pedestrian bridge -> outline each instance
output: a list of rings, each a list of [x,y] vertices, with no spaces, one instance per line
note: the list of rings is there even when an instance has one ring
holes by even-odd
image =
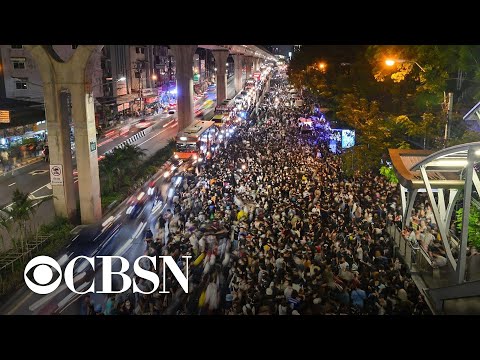
[[[392,164],[399,180],[402,208],[402,218],[401,229],[391,222],[388,227],[388,231],[394,240],[398,253],[402,256],[418,287],[424,294],[432,310],[437,313],[480,313],[480,286],[478,281],[480,277],[480,257],[469,243],[468,224],[472,203],[479,204],[472,196],[473,191],[480,195],[480,182],[475,166],[480,160],[480,141],[458,145],[435,152],[422,150],[398,149],[389,149]],[[402,234],[402,230],[408,229],[411,224],[411,213],[417,204],[415,200],[419,192],[426,192],[432,209],[438,231],[447,260],[446,266],[439,268],[428,250],[421,246],[417,247]],[[456,236],[452,228],[454,210],[463,207],[462,228],[460,236]]]

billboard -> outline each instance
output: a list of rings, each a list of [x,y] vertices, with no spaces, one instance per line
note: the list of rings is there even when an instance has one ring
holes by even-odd
[[[330,138],[329,147],[332,152],[336,152],[341,149],[347,149],[353,147],[355,144],[355,130],[345,129],[331,129],[331,133]]]
[[[330,139],[329,146],[331,152],[333,153],[337,153],[340,149],[339,149],[341,144],[342,136],[342,129],[331,129]]]
[[[345,149],[352,147],[355,145],[355,130],[352,130],[342,129],[342,148]]]

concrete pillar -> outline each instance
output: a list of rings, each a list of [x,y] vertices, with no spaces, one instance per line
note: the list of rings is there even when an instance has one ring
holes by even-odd
[[[213,50],[212,52],[215,59],[215,64],[217,68],[216,80],[217,92],[217,105],[227,98],[227,67],[226,65],[229,54],[228,50]]]
[[[100,188],[96,134],[95,124],[94,101],[92,93],[85,89],[85,84],[72,84],[70,88],[72,100],[72,115],[74,123],[75,133],[75,142],[78,177],[81,216],[83,224],[87,224],[94,223],[100,220],[102,216],[101,207]]]
[[[197,45],[170,45],[170,48],[175,57],[176,65],[177,95],[178,128],[179,132],[192,123],[194,119],[193,103],[193,56],[197,48]]]
[[[76,209],[76,198],[74,190],[68,119],[64,118],[69,113],[62,108],[62,104],[67,102],[65,93],[70,92],[72,105],[72,117],[74,122],[75,136],[76,156],[79,184],[81,218],[83,224],[95,223],[101,220],[101,210],[100,187],[98,168],[94,105],[92,82],[93,53],[101,51],[101,46],[85,45],[79,45],[70,59],[66,62],[62,61],[50,45],[25,46],[32,54],[39,66],[41,76],[44,81],[45,101],[51,165],[63,165],[63,185],[52,185],[53,193],[57,198],[53,200],[55,209],[57,215],[74,216]]]
[[[260,58],[254,58],[254,71],[259,71],[260,69]]]
[[[232,57],[234,57],[234,72],[235,90],[236,94],[241,91],[243,87],[242,80],[242,75],[243,59],[244,55],[240,54],[236,54]]]
[[[50,161],[50,165],[62,165],[63,179],[63,185],[52,185],[53,200],[54,207],[56,216],[63,216],[68,218],[73,221],[76,217],[77,203],[77,199],[73,181],[73,175],[72,156],[70,142],[70,127],[68,119],[67,99],[68,94],[60,89],[55,82],[55,76],[50,71],[50,74],[42,74],[44,88],[46,120],[48,135],[48,140]],[[50,81],[44,81],[50,76]]]
[[[252,69],[253,61],[253,57],[249,56],[247,56],[245,57],[246,71],[246,79],[248,79],[252,77],[253,75]]]

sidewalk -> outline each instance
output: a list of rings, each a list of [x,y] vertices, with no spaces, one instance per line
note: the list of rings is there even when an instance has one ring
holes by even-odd
[[[10,165],[10,168],[6,168],[9,170],[5,171],[3,170],[5,170],[3,166],[0,166],[0,176],[4,176],[15,171],[15,170],[30,164],[35,163],[41,161],[43,161],[43,156],[40,155],[40,156],[25,158],[20,161],[17,160],[15,165]]]

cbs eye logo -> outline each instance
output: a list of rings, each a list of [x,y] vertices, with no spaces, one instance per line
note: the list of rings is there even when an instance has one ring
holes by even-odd
[[[33,291],[38,294],[49,294],[58,288],[62,279],[62,271],[60,266],[53,258],[46,256],[38,256],[29,261],[24,271],[24,279],[27,286]],[[53,267],[59,274],[58,278],[52,282],[54,275]],[[32,272],[31,276],[32,276],[35,283],[27,276],[29,272]]]

